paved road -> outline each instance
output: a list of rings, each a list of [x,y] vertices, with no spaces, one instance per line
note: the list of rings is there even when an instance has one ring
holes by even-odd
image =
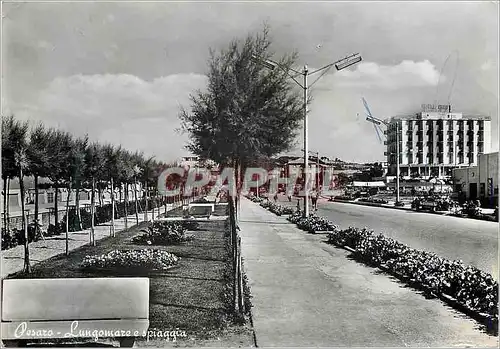
[[[365,227],[382,233],[386,236],[391,237],[416,249],[433,252],[441,256],[452,260],[461,259],[464,263],[475,266],[491,274],[498,280],[498,223],[453,217],[376,207],[365,206],[334,202],[329,202],[324,199],[319,202],[317,214],[328,218],[343,229],[352,226],[361,228]],[[279,196],[280,203],[290,205],[284,196]],[[292,204],[296,206],[296,198]]]
[[[240,223],[244,264],[251,288],[253,308],[253,321],[258,347],[362,347],[371,346],[394,347],[498,347],[498,337],[490,336],[479,330],[476,322],[467,318],[435,299],[428,299],[414,290],[406,287],[388,276],[348,258],[349,252],[324,243],[324,236],[308,234],[297,229],[293,224],[287,223],[285,217],[278,217],[248,200],[242,199]]]

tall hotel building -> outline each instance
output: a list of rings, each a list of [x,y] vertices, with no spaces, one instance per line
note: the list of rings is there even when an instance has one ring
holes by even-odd
[[[477,166],[479,154],[490,152],[491,134],[491,118],[487,116],[471,116],[451,111],[451,105],[422,105],[422,111],[415,115],[394,117],[390,119],[387,131],[386,153],[389,169],[389,175],[396,176],[396,123],[399,123],[399,151],[400,175],[405,177],[416,176],[426,177],[431,176],[445,177],[450,176],[453,168],[467,166]]]

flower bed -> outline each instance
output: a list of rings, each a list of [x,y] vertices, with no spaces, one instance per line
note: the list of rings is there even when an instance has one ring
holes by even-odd
[[[173,254],[166,251],[150,249],[143,249],[141,250],[114,250],[106,254],[98,256],[86,256],[81,264],[82,269],[88,269],[93,270],[97,269],[110,270],[166,270],[178,264],[179,258]]]
[[[488,274],[474,267],[465,265],[460,261],[450,261],[431,253],[416,250],[381,234],[377,235],[367,229],[348,228],[329,234],[328,242],[333,244],[352,248],[357,258],[369,264],[378,266],[405,281],[417,285],[431,293],[438,296],[446,296],[467,309],[488,318],[498,326],[498,283]]]
[[[263,198],[252,196],[247,196],[248,200],[249,199],[253,202],[257,203],[261,203],[265,201],[265,199]]]
[[[298,228],[308,232],[313,233],[320,231],[335,231],[338,227],[330,221],[322,217],[317,216],[313,214],[306,218],[302,216],[302,211],[298,211],[289,216],[288,220],[291,222],[297,224]]]
[[[194,236],[192,235],[186,234],[186,224],[191,224],[187,222],[167,221],[162,222],[160,221],[155,221],[152,225],[148,226],[147,230],[144,234],[137,236],[132,239],[132,243],[152,245],[174,245],[193,240]]]
[[[295,211],[290,207],[283,206],[269,201],[264,201],[259,205],[267,209],[273,213],[279,216],[286,214],[291,214]]]

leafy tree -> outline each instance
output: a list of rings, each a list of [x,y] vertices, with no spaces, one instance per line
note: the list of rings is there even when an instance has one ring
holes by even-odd
[[[103,149],[99,144],[94,142],[87,147],[85,151],[85,161],[86,165],[85,170],[85,174],[86,178],[90,179],[91,185],[91,220],[90,243],[95,247],[95,203],[96,181],[98,178],[102,177],[105,163]]]
[[[334,181],[335,187],[339,189],[345,188],[351,181],[349,177],[349,176],[344,173],[340,172],[342,173],[339,173],[335,176]]]
[[[282,71],[292,67],[297,54],[286,55],[277,61],[283,69],[268,70],[263,65],[254,63],[252,57],[256,56],[263,60],[271,58],[269,30],[265,27],[261,34],[250,35],[244,40],[233,40],[226,49],[217,53],[211,49],[208,73],[208,84],[206,92],[196,91],[191,97],[191,110],[181,109],[180,115],[182,130],[188,133],[190,140],[186,148],[194,154],[206,159],[211,159],[224,166],[231,166],[237,169],[235,180],[238,186],[241,169],[253,158],[261,156],[269,157],[290,149],[303,116],[303,99],[295,90],[287,74]]]
[[[114,184],[116,180],[118,171],[118,163],[119,159],[118,159],[121,147],[115,147],[112,145],[106,144],[103,149],[106,164],[104,170],[104,177],[108,180],[110,184],[111,194],[112,216],[112,236],[115,237],[115,188]]]
[[[34,178],[35,194],[35,204],[34,221],[38,223],[39,207],[39,190],[38,179],[41,177],[47,177],[50,169],[51,153],[51,149],[50,147],[52,138],[54,134],[54,129],[47,129],[40,123],[31,131],[29,145],[26,152],[27,159],[29,162],[30,171]]]
[[[129,185],[133,183],[134,179],[134,161],[133,154],[128,151],[123,150],[120,155],[121,160],[120,161],[121,166],[120,169],[120,180],[122,184],[123,182],[125,194],[124,200],[125,204],[125,214],[124,218],[125,222],[125,227],[128,228],[128,218],[129,196]]]
[[[4,194],[8,195],[8,189],[5,185],[6,180],[16,177],[18,177],[20,185],[22,220],[22,228],[24,232],[24,266],[23,270],[28,273],[31,271],[29,252],[29,246],[28,227],[25,210],[25,196],[24,177],[28,174],[29,162],[26,155],[29,144],[27,138],[29,126],[27,122],[16,121],[12,115],[6,118],[2,118],[2,177],[4,180]],[[7,219],[5,222],[5,233],[8,233],[8,210],[6,213]]]
[[[23,144],[20,148],[16,150],[15,154],[16,166],[19,171],[19,178],[21,198],[22,222],[22,228],[24,231],[24,266],[23,270],[28,273],[32,272],[31,271],[29,253],[29,243],[28,226],[26,214],[25,209],[25,197],[24,176],[27,171],[29,164],[27,159],[26,152],[27,144]],[[26,132],[29,126],[25,123]]]
[[[72,141],[72,137],[69,133],[59,130],[55,130],[52,135],[49,142],[50,155],[48,171],[48,178],[52,181],[55,192],[54,199],[54,205],[55,225],[57,230],[59,230],[59,212],[58,208],[59,198],[59,189],[68,178],[67,171],[68,157],[71,151]]]
[[[73,175],[75,186],[75,202],[77,217],[78,230],[82,230],[81,220],[80,201],[80,195],[79,195],[82,183],[85,179],[85,175],[86,163],[85,161],[86,149],[88,145],[88,137],[87,135],[82,138],[77,140],[75,143],[75,148],[73,149],[72,156]]]
[[[154,157],[150,157],[149,159],[141,158],[138,166],[140,167],[139,177],[144,186],[144,196],[145,200],[144,217],[144,221],[148,221],[148,215],[149,205],[148,200],[149,188],[149,184]]]
[[[70,135],[66,139],[67,143],[66,145],[70,150],[65,154],[66,162],[66,166],[64,171],[67,182],[67,187],[68,193],[66,201],[66,255],[69,255],[69,220],[69,204],[73,186],[74,183],[78,187],[84,164],[85,154],[85,149],[88,143],[88,137],[73,139]],[[79,203],[76,196],[75,202],[78,206]],[[76,206],[77,213],[80,207]],[[78,196],[78,189],[75,194]]]
[[[144,160],[143,155],[141,152],[136,151],[133,155],[132,153],[131,161],[133,177],[134,189],[135,211],[136,220],[136,224],[139,224],[138,207],[138,199],[137,194],[138,188],[137,184],[140,177],[139,177],[141,173],[141,164],[142,164]]]
[[[4,200],[4,226],[8,231],[9,213],[9,199],[8,201],[9,193],[10,180],[18,175],[15,166],[15,160],[14,153],[16,146],[14,139],[20,139],[20,135],[15,135],[18,131],[18,124],[12,115],[7,117],[2,117],[2,176]]]
[[[382,177],[383,175],[383,171],[382,164],[377,162],[370,166],[370,177],[373,178],[378,177]]]

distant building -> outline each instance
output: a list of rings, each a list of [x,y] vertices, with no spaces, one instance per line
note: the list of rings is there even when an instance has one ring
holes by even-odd
[[[331,163],[324,163],[321,157],[318,162],[318,157],[309,157],[308,162],[309,171],[315,178],[310,180],[315,186],[319,184],[320,186],[324,183],[323,178],[324,174],[329,174],[331,178],[326,183],[333,181],[333,169]],[[284,167],[283,176],[290,178],[292,173],[298,173],[299,181],[303,179],[304,158],[299,158],[295,160],[288,161]]]
[[[40,178],[39,183],[38,200],[40,211],[44,211],[49,207],[53,207],[55,203],[55,188],[51,187],[51,183],[48,179]],[[20,213],[22,205],[20,186],[18,178],[10,179],[9,188],[7,195],[7,204],[12,217]],[[25,177],[24,186],[25,184],[25,208],[33,211],[36,197],[33,179],[29,177]],[[90,203],[92,190],[88,188],[80,188],[79,193],[79,199],[81,204]],[[58,190],[57,200],[62,206],[66,203],[68,196],[68,189],[61,186]],[[115,186],[115,199],[124,201],[125,190],[122,186],[122,192],[120,197],[120,188]],[[101,191],[102,199],[108,202],[111,200],[111,191],[109,188]],[[69,193],[69,198],[70,204],[75,204],[76,190],[72,189],[71,193]],[[143,188],[139,182],[137,185],[137,197],[141,199]],[[129,200],[133,200],[134,196],[134,190],[133,186],[129,186],[129,191],[128,196]],[[95,196],[96,203],[99,203],[99,192],[96,188]],[[3,205],[3,196],[5,195],[2,189],[2,207]]]
[[[182,157],[179,159],[178,160],[178,165],[182,167],[186,166],[189,167],[196,167],[198,166],[200,162],[200,158],[197,156],[185,156],[187,157]]]
[[[490,152],[491,120],[490,116],[473,116],[451,111],[451,105],[442,106],[424,105],[421,112],[411,116],[401,116],[390,118],[387,134],[387,149],[385,153],[389,167],[388,174],[394,176],[396,172],[396,124],[399,123],[399,137],[400,174],[404,177],[418,176],[425,177],[438,177],[451,176],[453,168],[478,165],[479,154]]]
[[[479,155],[478,165],[464,168],[453,169],[454,188],[457,193],[464,195],[466,200],[472,200],[479,199],[486,206],[498,205],[498,160],[499,152],[484,154]]]

